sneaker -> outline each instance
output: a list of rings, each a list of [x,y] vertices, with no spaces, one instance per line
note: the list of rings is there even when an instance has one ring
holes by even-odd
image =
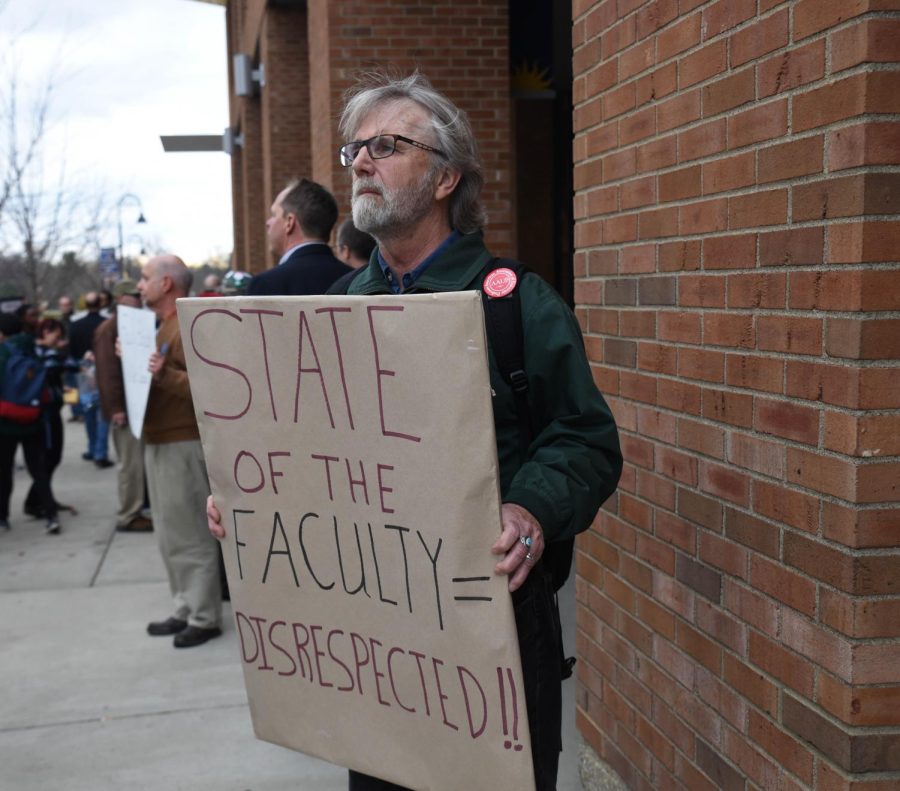
[[[7,519],[0,519],[0,530],[6,531],[10,531],[11,527]]]
[[[110,467],[114,466],[114,462],[108,459],[98,459],[94,461],[96,467],[102,469],[106,469]]]
[[[56,517],[52,517],[48,519],[45,530],[47,534],[58,534],[61,529],[61,525]]]

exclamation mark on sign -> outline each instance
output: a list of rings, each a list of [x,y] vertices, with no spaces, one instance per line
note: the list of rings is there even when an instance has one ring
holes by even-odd
[[[518,703],[514,679],[511,668],[506,668],[509,690],[509,698],[511,706],[512,734],[512,739],[508,738],[510,736],[509,719],[507,709],[507,692],[503,676],[503,668],[497,667],[498,684],[500,696],[502,728],[505,737],[504,748],[519,751],[523,750],[523,745],[518,742]]]

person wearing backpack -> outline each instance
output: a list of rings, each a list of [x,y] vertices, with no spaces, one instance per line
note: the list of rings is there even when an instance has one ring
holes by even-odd
[[[352,169],[352,211],[354,225],[378,241],[367,266],[337,282],[329,292],[368,295],[478,290],[484,294],[487,315],[500,323],[500,336],[490,330],[490,375],[500,475],[502,533],[489,550],[498,557],[494,573],[508,577],[517,627],[537,791],[555,790],[561,742],[561,681],[566,668],[561,659],[554,577],[564,576],[559,557],[571,559],[570,551],[555,552],[589,527],[602,503],[616,490],[623,460],[614,419],[593,379],[577,320],[559,295],[534,273],[527,273],[515,262],[498,262],[485,245],[481,231],[486,219],[479,197],[483,179],[476,143],[466,114],[440,93],[418,72],[403,80],[371,74],[350,93],[339,126],[346,142],[340,149],[341,164]],[[350,791],[396,791],[400,786],[351,770]],[[226,531],[211,497],[206,507],[210,531],[221,539]],[[496,341],[507,332],[520,334],[518,340]],[[440,348],[440,339],[421,339]]]
[[[45,408],[49,398],[46,383],[46,370],[43,362],[36,353],[34,336],[23,332],[20,320],[9,314],[0,314],[0,432],[0,530],[10,530],[9,507],[13,486],[14,461],[17,448],[21,445],[27,469],[32,478],[41,509],[46,519],[46,533],[57,534],[61,529],[57,514],[57,506],[50,487],[46,454],[48,424],[45,418]]]
[[[61,413],[63,402],[64,378],[67,372],[77,371],[77,365],[66,357],[67,344],[62,322],[52,317],[40,319],[35,335],[35,351],[46,369],[46,391],[49,395],[42,407],[43,411],[42,418],[45,424],[45,460],[48,482],[52,491],[52,477],[61,461],[64,447],[64,434]],[[41,503],[40,487],[33,481],[22,506],[25,513],[36,518],[45,518],[46,514]],[[56,510],[77,513],[75,507],[56,502]]]

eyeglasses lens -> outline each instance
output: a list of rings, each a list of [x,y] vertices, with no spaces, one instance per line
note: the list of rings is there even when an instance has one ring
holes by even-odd
[[[379,159],[391,156],[395,150],[395,138],[391,135],[380,135],[364,141],[354,141],[343,146],[340,150],[340,156],[341,164],[346,167],[350,167],[363,146],[367,148],[369,155],[372,159]]]

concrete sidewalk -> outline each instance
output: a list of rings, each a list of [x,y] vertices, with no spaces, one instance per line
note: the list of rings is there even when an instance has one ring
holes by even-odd
[[[25,470],[17,469],[10,512],[11,532],[0,534],[0,750],[0,788],[4,791],[299,791],[329,791],[347,788],[345,769],[256,739],[253,734],[240,665],[240,652],[230,608],[226,603],[224,637],[192,649],[174,650],[170,638],[151,638],[145,633],[146,622],[169,615],[170,597],[154,534],[115,533],[116,468],[101,470],[79,458],[85,444],[83,425],[66,423],[66,454],[53,479],[57,500],[76,506],[78,515],[61,512],[62,534],[45,536],[43,521],[22,516],[22,502],[30,481]],[[559,791],[579,791],[577,735],[574,724],[574,681],[564,684],[565,727]],[[564,621],[567,648],[574,648],[574,606],[571,584],[565,592]]]

